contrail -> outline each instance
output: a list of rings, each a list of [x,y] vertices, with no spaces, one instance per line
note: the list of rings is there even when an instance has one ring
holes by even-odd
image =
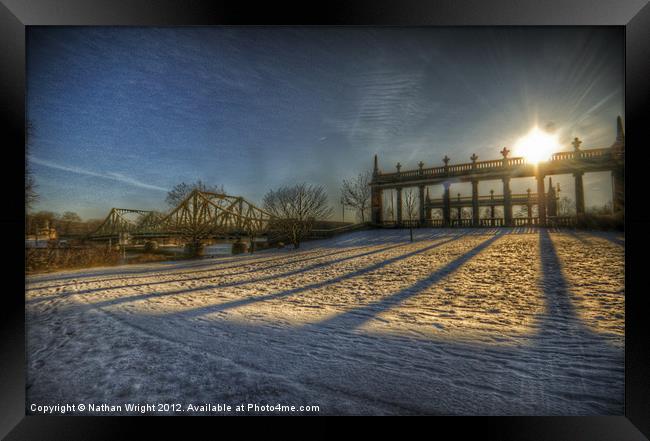
[[[49,161],[40,159],[30,155],[29,157],[29,161],[46,167],[78,174],[96,177],[115,181],[134,186],[158,191],[167,192],[169,189],[153,185],[148,184],[118,173],[100,173],[84,169],[77,167],[73,167],[59,164]]]

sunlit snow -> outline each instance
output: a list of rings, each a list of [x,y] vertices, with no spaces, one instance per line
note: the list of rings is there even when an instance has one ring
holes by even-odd
[[[27,401],[43,403],[79,402],[126,403],[241,403],[319,405],[321,414],[343,414],[622,415],[624,394],[624,245],[623,233],[597,233],[516,228],[512,229],[419,229],[410,243],[408,230],[369,230],[304,244],[300,249],[267,250],[251,255],[227,256],[201,260],[85,270],[28,277],[26,297],[27,349]]]

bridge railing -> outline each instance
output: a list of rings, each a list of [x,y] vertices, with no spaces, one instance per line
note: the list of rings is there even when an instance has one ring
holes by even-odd
[[[547,217],[547,226],[554,227],[575,227],[577,223],[577,220],[575,216],[558,216],[554,217]]]
[[[401,224],[403,226],[401,227],[410,228],[416,228],[420,226],[420,221],[418,220],[403,220]]]
[[[482,218],[484,219],[479,219],[479,225],[482,227],[488,227],[503,226],[504,224],[504,219],[502,218]]]
[[[443,227],[444,223],[443,219],[425,219],[424,221],[414,220],[404,220],[399,224],[395,221],[382,221],[381,226],[387,228],[394,228],[399,226],[401,228],[407,228],[414,227],[412,228],[425,227]]]
[[[473,163],[465,163],[427,168],[387,173],[382,173],[373,178],[376,180],[411,178],[443,176],[449,174],[460,173],[475,170],[483,170],[491,168],[502,168],[506,166],[526,165],[526,160],[522,157],[510,158],[504,161],[503,159],[495,160],[480,161]]]
[[[613,149],[609,148],[601,148],[597,149],[590,149],[577,151],[562,152],[558,152],[551,155],[550,161],[558,161],[578,159],[586,159],[607,156],[611,155]]]
[[[400,225],[395,221],[384,221],[380,224],[384,227],[391,228],[399,227],[401,228],[432,227],[445,227],[444,219],[427,219],[421,222],[418,220],[403,220]],[[577,219],[573,216],[557,216],[547,218],[547,225],[551,227],[574,227]],[[532,216],[530,217],[514,217],[512,220],[512,226],[537,226],[541,224],[538,216]],[[488,227],[505,226],[505,218],[481,218],[479,221],[479,227]],[[469,218],[464,218],[460,219],[456,218],[449,221],[449,226],[454,227],[473,227],[473,220]]]
[[[347,232],[356,231],[365,229],[369,227],[369,222],[364,222],[362,223],[357,223],[343,226],[331,229],[313,229],[309,232],[308,237],[311,238],[325,238],[330,237]]]
[[[425,225],[431,227],[440,227],[444,226],[444,220],[442,219],[429,219],[425,221]]]
[[[521,218],[515,217],[517,218],[513,218],[513,225],[516,226],[534,226],[539,225],[539,218],[537,217],[525,217]]]
[[[514,158],[499,159],[449,165],[395,172],[387,173],[380,173],[373,177],[373,182],[394,181],[407,180],[422,177],[434,177],[450,175],[469,172],[476,170],[484,171],[490,169],[501,169],[507,167],[531,165],[524,157],[512,157]],[[554,162],[579,159],[590,159],[611,156],[613,152],[612,148],[598,148],[576,151],[558,152],[551,155],[548,162]]]
[[[451,226],[454,227],[471,227],[472,225],[472,219],[464,219],[460,218],[462,219],[451,219]]]

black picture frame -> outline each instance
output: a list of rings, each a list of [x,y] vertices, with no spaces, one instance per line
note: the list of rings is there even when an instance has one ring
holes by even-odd
[[[625,224],[626,254],[625,417],[469,417],[437,418],[434,424],[427,423],[429,433],[449,429],[460,436],[479,427],[481,438],[508,440],[642,440],[650,436],[650,346],[647,339],[650,330],[644,279],[644,252],[649,245],[650,214],[644,204],[646,190],[640,180],[648,149],[644,144],[649,124],[645,121],[650,93],[650,6],[646,0],[522,0],[518,1],[442,0],[428,3],[416,1],[321,2],[282,6],[273,2],[255,5],[246,2],[147,0],[116,1],[112,0],[2,0],[0,7],[0,73],[1,107],[5,124],[2,180],[5,191],[0,218],[6,246],[23,251],[23,239],[18,232],[24,229],[24,195],[21,187],[24,178],[25,52],[25,26],[44,25],[154,25],[158,26],[227,24],[376,25],[422,26],[437,25],[594,25],[625,26],[626,60],[625,110],[627,157],[626,177],[627,199]],[[166,431],[173,427],[189,425],[187,418],[128,418],[129,425],[117,417],[25,416],[24,262],[15,251],[4,265],[0,326],[2,330],[0,361],[0,434],[8,440],[27,439],[123,439],[134,435],[133,426]],[[194,427],[216,426],[205,418],[193,418],[190,423]]]

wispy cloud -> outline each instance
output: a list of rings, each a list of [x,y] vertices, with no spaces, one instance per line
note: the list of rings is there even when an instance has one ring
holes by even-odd
[[[41,165],[50,168],[87,176],[91,176],[115,181],[141,188],[165,192],[169,189],[145,183],[119,173],[112,172],[106,173],[101,173],[73,166],[62,165],[46,160],[40,159],[31,155],[30,155],[28,159],[32,163]]]
[[[403,72],[387,69],[380,69],[361,75],[354,81],[354,85],[358,92],[358,99],[351,111],[342,115],[338,118],[327,121],[334,129],[347,135],[350,141],[365,144],[390,144],[395,137],[402,134],[428,116],[431,110],[426,108],[429,104],[422,97],[425,77],[422,72]]]
[[[580,117],[576,119],[576,124],[580,124],[598,111],[602,107],[612,99],[621,96],[621,91],[618,87],[609,94],[603,98],[590,108]]]

